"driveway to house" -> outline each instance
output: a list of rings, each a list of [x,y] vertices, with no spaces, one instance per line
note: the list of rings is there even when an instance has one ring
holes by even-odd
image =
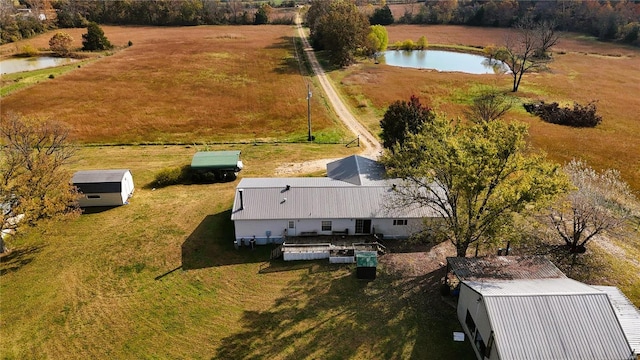
[[[320,65],[302,27],[302,23],[299,13],[296,16],[296,24],[299,35],[303,43],[303,50],[307,57],[314,73],[315,73],[321,86],[338,117],[347,127],[352,132],[359,137],[360,142],[365,148],[362,155],[376,160],[380,155],[382,151],[382,147],[380,143],[373,134],[357,120],[345,105]],[[324,169],[327,163],[338,159],[322,159],[296,164],[284,164],[276,169],[276,174],[290,174],[302,172],[310,172]]]

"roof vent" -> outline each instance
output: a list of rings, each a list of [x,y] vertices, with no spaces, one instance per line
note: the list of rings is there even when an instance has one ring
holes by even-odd
[[[291,186],[287,184],[285,188],[286,191],[290,190]]]

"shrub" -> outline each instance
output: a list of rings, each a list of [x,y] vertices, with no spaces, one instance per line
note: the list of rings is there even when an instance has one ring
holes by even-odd
[[[163,187],[172,185],[183,184],[190,182],[191,178],[191,169],[189,165],[181,167],[169,168],[165,168],[156,174],[154,180],[153,185],[157,187]]]
[[[22,47],[22,54],[28,57],[30,57],[38,55],[39,52],[37,48],[30,44],[27,44]]]
[[[544,102],[536,103],[528,103],[523,105],[527,112],[537,115],[543,120],[550,123],[575,127],[594,127],[598,125],[602,122],[602,117],[596,113],[596,102],[592,101],[585,105],[574,103],[573,108],[567,107],[560,107],[558,103],[545,104]]]
[[[70,51],[73,39],[69,34],[62,32],[57,32],[49,41],[50,50],[61,56],[66,56]]]
[[[417,48],[421,50],[423,50],[427,48],[428,46],[428,42],[426,36],[421,36],[418,41],[417,44]]]
[[[405,50],[412,50],[416,48],[414,41],[409,39],[404,41],[401,44],[400,49]]]

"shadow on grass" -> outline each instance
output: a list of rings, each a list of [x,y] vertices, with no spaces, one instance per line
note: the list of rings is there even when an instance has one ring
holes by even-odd
[[[96,206],[94,207],[86,207],[82,208],[82,214],[87,214],[87,215],[91,214],[95,214],[105,212],[118,207],[120,206]]]
[[[0,276],[3,276],[9,273],[14,272],[20,270],[24,266],[30,263],[34,258],[37,253],[41,251],[43,246],[31,246],[25,248],[12,250],[11,252],[0,257]]]
[[[234,230],[232,221],[230,220],[231,214],[230,209],[220,213],[206,216],[191,234],[187,238],[182,245],[182,270],[189,270],[236,264],[253,263],[268,261],[270,254],[271,246],[258,246],[253,250],[246,248],[235,249],[233,245],[234,237]]]
[[[273,69],[274,72],[278,74],[300,74],[300,66],[296,57],[287,57],[283,57],[278,66]],[[279,42],[273,44],[267,47],[267,49],[284,49],[292,51],[294,46],[295,37],[287,36],[281,36]],[[298,49],[299,54],[302,54],[299,47]],[[307,61],[304,58],[303,61]]]
[[[223,339],[213,359],[266,359],[270,358],[293,359],[313,358],[332,359],[343,359],[361,357],[387,359],[476,359],[468,342],[452,342],[452,332],[461,330],[455,310],[442,300],[438,291],[440,279],[445,273],[442,269],[418,277],[404,278],[388,274],[379,269],[377,280],[365,281],[356,279],[354,266],[323,264],[319,262],[312,262],[308,273],[302,274],[300,278],[289,283],[287,288],[267,311],[245,311],[241,320],[242,330]]]

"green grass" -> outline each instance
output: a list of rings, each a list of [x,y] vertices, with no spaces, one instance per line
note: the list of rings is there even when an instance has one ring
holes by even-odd
[[[137,191],[128,205],[99,212],[87,213],[72,221],[49,223],[10,240],[11,254],[2,258],[0,284],[1,336],[2,359],[56,358],[160,358],[221,359],[262,358],[285,359],[315,358],[330,359],[363,358],[403,359],[408,358],[473,358],[469,343],[452,343],[451,332],[459,329],[454,309],[440,300],[439,296],[427,292],[442,274],[405,279],[380,269],[378,279],[369,283],[356,280],[353,266],[334,266],[324,261],[294,263],[268,262],[270,247],[258,247],[255,251],[232,248],[233,226],[230,220],[230,208],[237,182],[196,185],[177,185],[154,190],[146,187],[160,169],[186,164],[198,148],[193,146],[105,146],[82,148],[70,169],[130,168],[134,176]],[[276,165],[282,162],[349,154],[354,152],[342,145],[281,144],[234,147],[241,150],[246,166],[240,176],[271,176]],[[223,146],[208,145],[212,151]]]
[[[53,74],[53,78],[63,75],[76,69],[94,60],[88,59],[70,64],[56,67],[10,74],[3,74],[0,90],[0,96],[5,96],[17,91],[24,89],[38,83],[50,80]]]

